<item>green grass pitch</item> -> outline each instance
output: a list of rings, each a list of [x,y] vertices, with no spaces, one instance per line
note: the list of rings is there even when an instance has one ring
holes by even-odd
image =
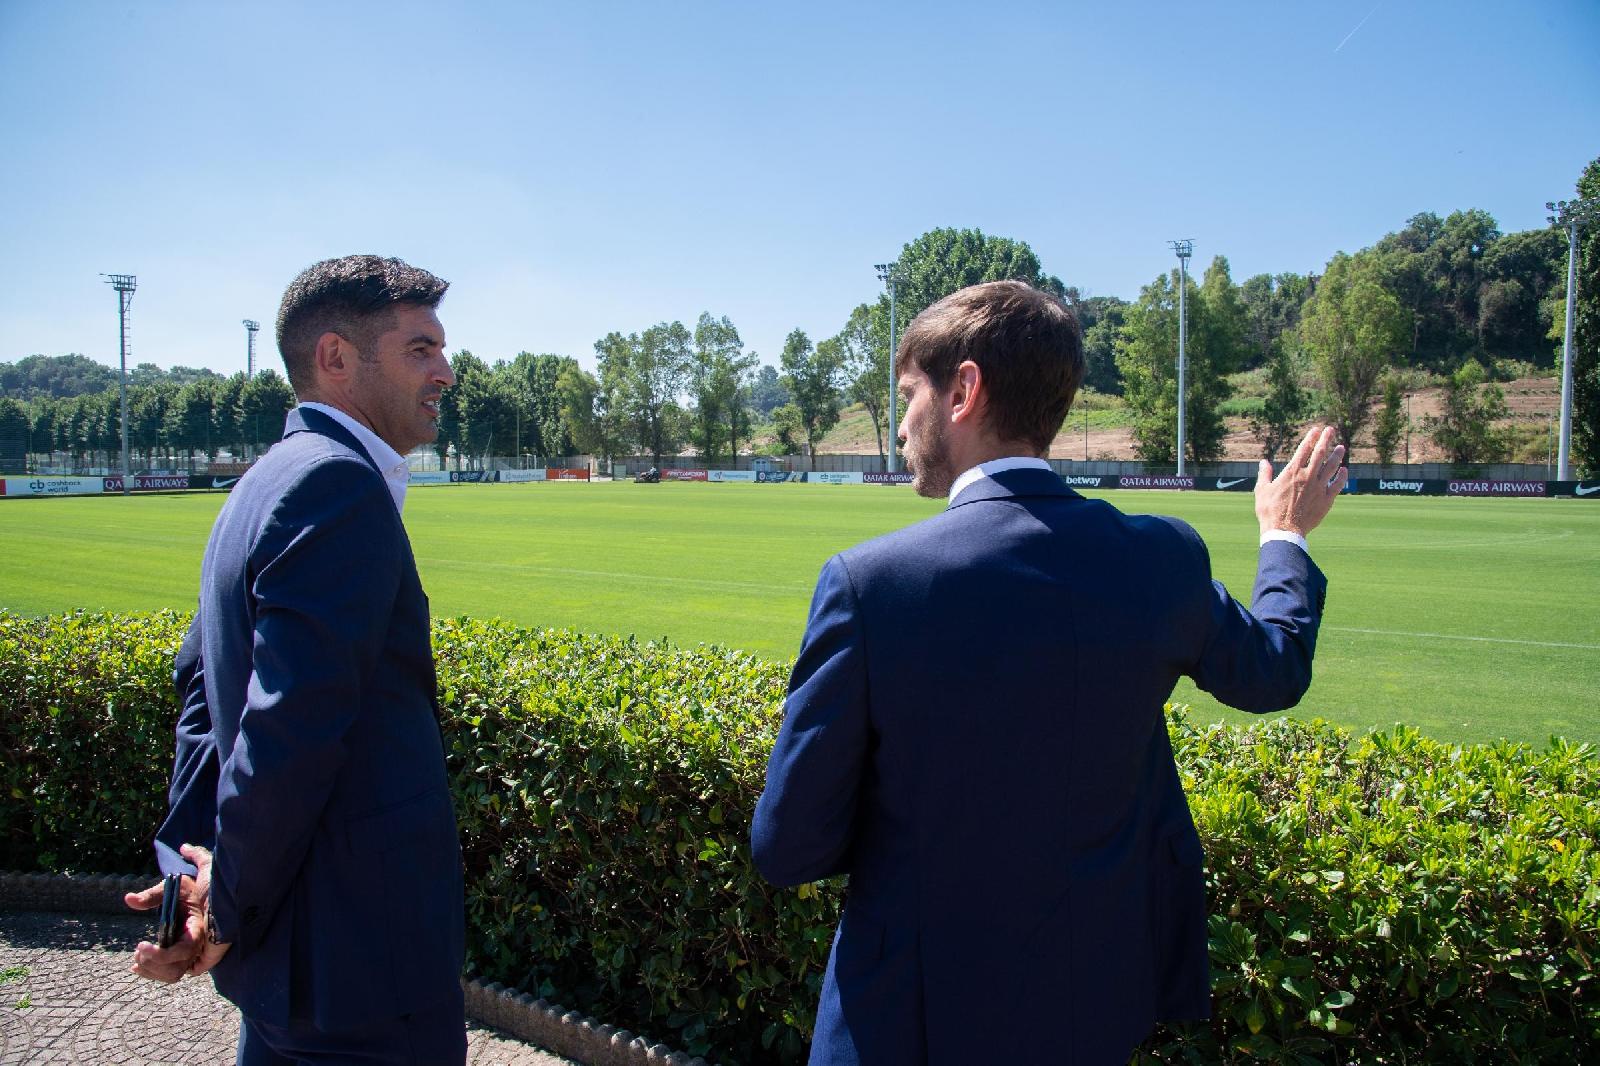
[[[1477,742],[1501,737],[1541,744],[1552,734],[1600,741],[1600,508],[1591,501],[1345,497],[1310,543],[1331,584],[1312,690],[1294,714],[1324,717],[1357,731],[1404,722],[1440,739]],[[815,575],[830,553],[927,516],[940,507],[901,488],[808,485],[569,483],[413,488],[405,516],[435,615],[503,616],[521,623],[722,644],[784,660],[797,650]],[[224,496],[200,495],[29,500],[0,502],[0,606],[29,615],[80,608],[121,611],[193,607],[204,540]],[[1102,494],[1124,510],[1173,513],[1193,523],[1210,545],[1215,574],[1242,598],[1249,595],[1258,533],[1248,494],[1116,492]],[[1246,722],[1184,683],[1173,696],[1203,717]],[[351,545],[351,565],[360,565],[360,545]]]

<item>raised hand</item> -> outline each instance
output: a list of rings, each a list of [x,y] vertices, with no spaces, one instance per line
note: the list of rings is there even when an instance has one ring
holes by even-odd
[[[1277,476],[1273,476],[1271,463],[1261,460],[1255,491],[1255,506],[1262,532],[1281,530],[1305,536],[1323,520],[1347,482],[1349,470],[1342,465],[1346,452],[1345,445],[1336,443],[1336,430],[1331,427],[1312,427]]]

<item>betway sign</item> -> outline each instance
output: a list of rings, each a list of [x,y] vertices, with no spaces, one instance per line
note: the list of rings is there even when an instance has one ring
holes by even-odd
[[[1548,484],[1544,481],[1451,480],[1448,485],[1447,491],[1449,495],[1468,496],[1509,496],[1542,497],[1548,495]]]

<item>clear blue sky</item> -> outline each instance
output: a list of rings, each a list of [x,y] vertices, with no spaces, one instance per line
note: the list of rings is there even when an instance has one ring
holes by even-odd
[[[1332,252],[1367,246],[1417,212],[1485,208],[1509,231],[1544,225],[1544,201],[1571,196],[1578,173],[1600,150],[1600,4],[1594,0],[1187,3],[896,4],[195,3],[0,0],[0,361],[73,351],[116,363],[115,299],[98,272],[137,273],[132,332],[134,361],[243,369],[245,317],[261,320],[264,363],[278,366],[270,329],[284,285],[310,261],[355,251],[399,255],[454,282],[442,312],[451,343],[494,361],[525,349],[574,355],[590,367],[596,338],[706,311],[731,317],[748,345],[773,364],[790,328],[824,338],[879,289],[871,267],[934,226],[972,227],[1030,242],[1048,271],[1090,293],[1130,297],[1171,263],[1167,238],[1194,237],[1197,265],[1226,254],[1237,281],[1260,271],[1319,271]]]

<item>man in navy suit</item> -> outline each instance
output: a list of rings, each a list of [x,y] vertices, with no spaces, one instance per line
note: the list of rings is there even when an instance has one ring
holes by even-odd
[[[464,923],[461,859],[439,728],[427,603],[402,521],[409,450],[436,438],[440,395],[454,380],[436,310],[448,283],[396,259],[354,255],[310,266],[287,289],[277,321],[278,344],[300,404],[288,415],[284,438],[239,480],[216,522],[202,562],[200,606],[174,673],[183,701],[168,817],[157,837],[162,871],[185,874],[181,889],[188,916],[183,938],[170,948],[139,944],[133,969],[157,981],[206,972],[242,1013],[238,1063],[462,1063],[466,1045],[461,987]],[[160,904],[160,885],[127,898],[139,910]]]
[[[752,832],[754,861],[767,879],[784,886],[849,873],[848,895],[825,974],[810,1057],[814,1064],[1010,1063],[1122,1064],[1155,1023],[1209,1016],[1203,859],[1164,726],[1163,705],[1183,674],[1228,704],[1259,713],[1293,707],[1307,688],[1326,582],[1307,552],[1305,536],[1323,519],[1346,479],[1331,430],[1312,430],[1277,479],[1263,462],[1255,494],[1263,539],[1251,611],[1212,581],[1205,544],[1178,519],[1128,515],[1068,490],[1043,460],[1084,375],[1080,331],[1059,301],[1017,282],[995,282],[958,291],[916,317],[895,359],[907,410],[900,434],[919,494],[950,499],[941,515],[835,555],[822,569]]]

